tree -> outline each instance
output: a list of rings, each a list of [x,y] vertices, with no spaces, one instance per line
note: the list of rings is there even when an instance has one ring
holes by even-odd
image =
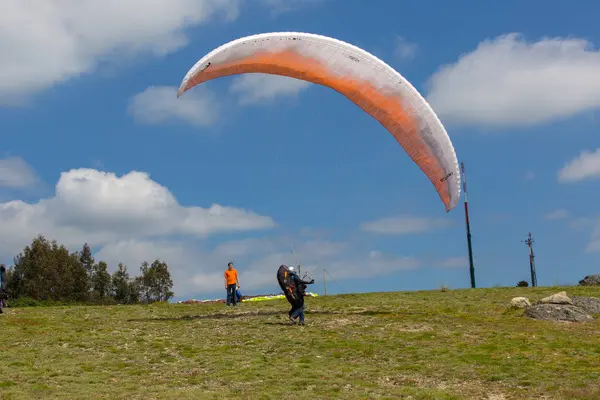
[[[16,283],[13,291],[18,297],[27,296],[36,299],[41,299],[48,293],[47,286],[49,282],[46,278],[44,271],[49,270],[44,266],[48,263],[50,248],[50,243],[41,235],[34,239],[30,245],[26,246],[22,253],[18,254],[14,259],[14,263],[13,278]]]
[[[11,275],[11,292],[18,296],[27,296],[37,300],[75,300],[80,301],[86,299],[89,283],[86,271],[81,263],[77,253],[70,253],[63,245],[59,246],[56,241],[49,242],[44,236],[38,235],[14,260],[14,268]]]
[[[61,301],[82,301],[97,300],[103,303],[106,298],[113,297],[118,303],[125,304],[139,303],[141,299],[146,302],[167,301],[175,295],[172,291],[173,283],[166,263],[156,260],[150,265],[145,261],[141,267],[142,275],[138,277],[130,277],[126,266],[121,263],[112,275],[108,273],[106,263],[101,261],[96,264],[89,245],[86,242],[80,251],[70,252],[66,247],[39,235],[14,258],[14,265],[7,270],[7,292],[11,298],[28,297],[40,301],[50,300]]]
[[[83,247],[80,253],[80,261],[86,270],[89,276],[91,277],[94,271],[93,272],[94,269],[95,261],[92,255],[91,249],[87,242],[86,242]]]
[[[7,280],[6,292],[10,298],[16,298],[20,297],[21,288],[22,284],[22,281],[19,276],[15,274],[14,266],[10,266],[7,270],[6,276]]]
[[[71,296],[72,300],[83,301],[89,299],[89,290],[90,284],[89,275],[86,269],[80,261],[78,252],[74,252],[70,254],[71,263],[70,264],[71,272],[73,279],[71,291]]]
[[[142,296],[142,286],[140,282],[140,277],[135,277],[137,278],[132,279],[128,282],[129,298],[129,304],[135,304],[140,303]]]
[[[168,265],[164,262],[162,262],[157,259],[149,266],[146,261],[143,262],[140,268],[142,275],[138,280],[141,290],[142,299],[147,302],[162,301],[167,301],[175,295],[171,290],[173,286],[173,282],[168,271]]]
[[[133,296],[132,282],[128,273],[127,268],[123,263],[119,263],[117,269],[112,276],[112,289],[113,295],[116,301],[120,304],[130,304],[136,302],[138,302],[133,299],[140,296]]]
[[[92,288],[93,290],[100,300],[102,300],[110,294],[111,284],[111,277],[107,270],[107,265],[104,261],[100,261],[98,264],[94,265],[94,270],[92,280]]]

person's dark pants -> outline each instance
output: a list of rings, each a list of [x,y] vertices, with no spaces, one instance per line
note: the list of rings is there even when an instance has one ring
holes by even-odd
[[[288,299],[291,305],[291,308],[288,314],[291,317],[294,312],[304,303],[297,300],[299,299],[295,299],[291,298],[293,299]]]
[[[228,307],[231,303],[235,307],[237,303],[236,298],[236,289],[237,285],[235,284],[229,284],[231,285],[227,285],[227,298],[226,303]]]
[[[305,299],[301,298],[296,300],[292,303],[292,307],[288,314],[291,320],[295,320],[296,318],[300,317],[300,322],[303,323],[304,321],[304,300]]]
[[[304,314],[305,306],[303,305],[299,306],[301,307],[297,307],[291,315],[290,317],[291,319],[295,319],[299,317],[299,320],[300,324],[304,324]]]

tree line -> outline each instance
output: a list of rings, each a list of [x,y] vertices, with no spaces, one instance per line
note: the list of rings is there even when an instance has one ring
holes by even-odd
[[[108,272],[108,264],[103,261],[96,262],[89,245],[85,243],[80,251],[71,252],[63,245],[59,245],[55,240],[50,241],[40,234],[13,259],[14,265],[7,268],[7,283],[6,292],[13,303],[41,302],[54,303],[133,304],[167,301],[175,295],[172,291],[173,283],[166,263],[157,259],[150,264],[145,261],[140,265],[140,276],[130,276],[126,265],[120,262],[112,275]]]

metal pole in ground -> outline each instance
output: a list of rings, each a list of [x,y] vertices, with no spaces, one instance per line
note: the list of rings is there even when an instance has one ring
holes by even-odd
[[[535,260],[534,262],[535,255],[533,249],[533,244],[535,241],[533,240],[531,232],[529,232],[528,237],[528,239],[524,241],[529,248],[529,253],[530,271],[531,277],[532,287],[536,287],[537,285],[537,279],[535,267]]]
[[[467,189],[466,173],[465,172],[464,163],[461,162],[461,169],[463,177],[464,205],[465,213],[465,217],[467,236],[468,251],[470,270],[470,274],[471,288],[476,288],[475,278],[473,258],[471,236],[470,225],[468,204]]]

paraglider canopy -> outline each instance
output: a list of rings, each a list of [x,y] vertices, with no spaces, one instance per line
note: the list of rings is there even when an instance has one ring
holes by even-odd
[[[231,41],[213,50],[200,59],[185,75],[178,92],[178,97],[198,84],[225,76],[247,73],[260,73],[280,75],[303,80],[328,87],[342,94],[375,119],[389,131],[433,184],[448,213],[460,199],[460,172],[454,148],[444,127],[428,103],[402,75],[378,58],[362,49],[333,38],[308,33],[290,32],[275,32],[248,36]]]

